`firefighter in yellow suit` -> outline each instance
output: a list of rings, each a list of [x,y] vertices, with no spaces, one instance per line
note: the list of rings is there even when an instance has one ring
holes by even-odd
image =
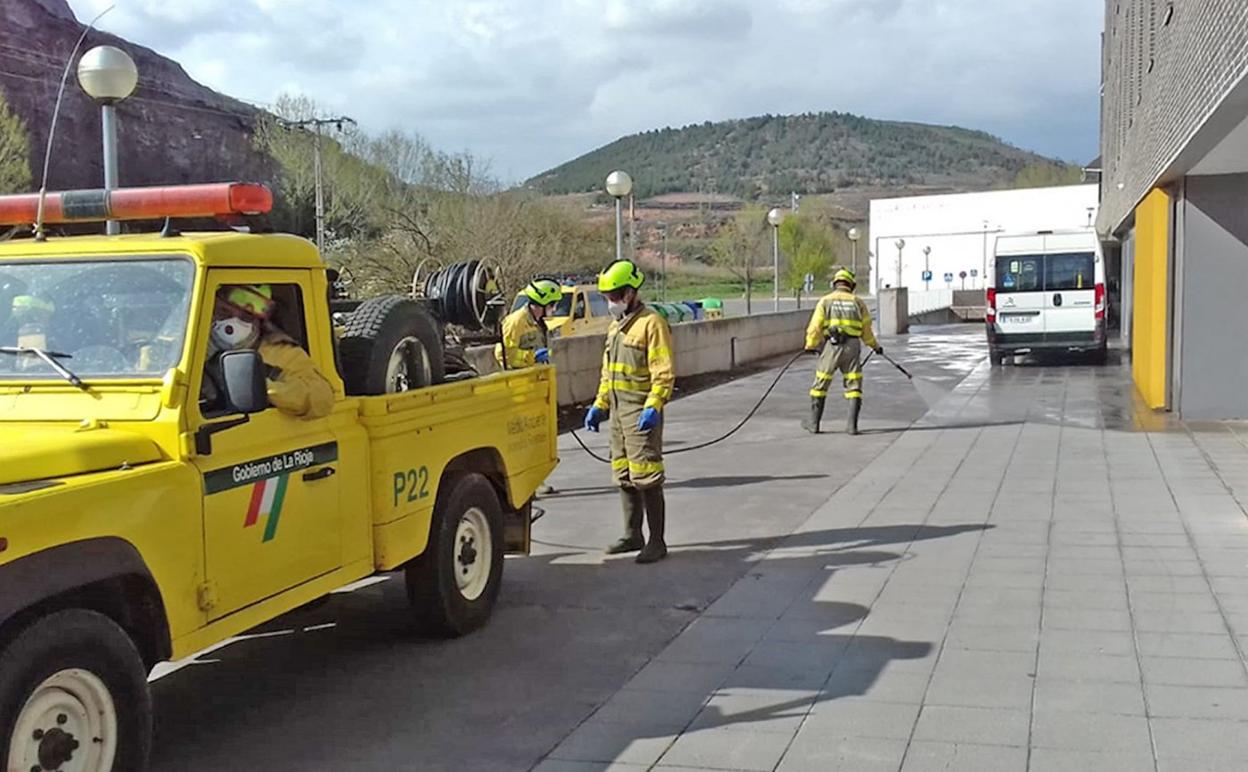
[[[247,349],[257,350],[267,369],[266,379],[269,402],[283,412],[301,418],[309,419],[327,416],[333,410],[334,398],[332,386],[298,342],[273,324],[272,318],[277,306],[270,285],[230,285],[221,288],[216,299],[211,335],[211,345],[214,350],[204,382],[204,396],[209,404],[219,403],[224,390],[215,382],[217,355],[223,351]]]
[[[563,296],[561,286],[552,280],[538,279],[529,283],[523,291],[527,303],[506,316],[502,323],[502,342],[495,346],[495,359],[506,369],[516,369],[530,367],[536,364],[549,364],[548,335],[544,320],[553,305],[559,303]]]
[[[833,292],[821,298],[816,306],[806,332],[806,351],[819,355],[815,379],[810,392],[811,400],[810,418],[802,420],[802,428],[811,433],[818,435],[828,391],[839,370],[842,376],[844,396],[848,403],[847,434],[857,435],[863,383],[861,348],[863,343],[880,354],[883,350],[873,334],[870,315],[864,301],[855,295],[856,278],[850,270],[842,269],[834,273]]]
[[[606,549],[609,555],[639,551],[637,563],[653,563],[666,557],[665,528],[664,468],[662,452],[663,409],[672,397],[675,382],[671,331],[664,319],[641,302],[638,293],[645,277],[632,261],[616,261],[598,277],[598,289],[606,295],[613,320],[607,334],[598,396],[584,418],[586,430],[597,432],[599,424],[610,415],[611,459],[614,481],[621,491],[625,525],[624,537]],[[643,538],[642,526],[643,514],[649,529],[649,541]]]

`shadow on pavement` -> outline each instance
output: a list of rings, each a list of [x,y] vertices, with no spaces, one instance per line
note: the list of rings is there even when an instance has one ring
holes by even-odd
[[[597,713],[617,703],[616,696],[638,690],[629,681],[649,664],[689,662],[749,641],[725,663],[725,676],[712,683],[687,685],[680,699],[692,702],[689,715],[660,731],[644,712],[586,750],[584,761],[615,761],[637,740],[727,724],[750,725],[804,713],[812,704],[868,692],[893,663],[930,656],[932,643],[856,632],[870,612],[865,605],[836,600],[836,577],[845,572],[871,572],[906,558],[908,544],[991,527],[985,524],[934,526],[920,524],[830,529],[770,537],[673,545],[672,558],[655,566],[639,567],[629,558],[588,563],[582,550],[507,562],[509,578],[490,626],[454,642],[422,639],[410,621],[401,580],[331,597],[329,604],[293,612],[255,631],[257,637],[227,646],[154,683],[158,718],[152,770],[266,769],[272,772],[314,769],[530,769],[586,722],[605,722]],[[748,562],[743,581],[724,583],[711,568]],[[657,691],[645,697],[660,712],[673,695]],[[730,702],[737,693],[747,695],[745,703]]]

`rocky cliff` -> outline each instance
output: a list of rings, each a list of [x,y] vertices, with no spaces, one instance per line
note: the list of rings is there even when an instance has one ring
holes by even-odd
[[[81,50],[108,43],[127,51],[137,63],[140,78],[136,93],[118,106],[121,185],[130,186],[243,179],[266,180],[272,175],[270,162],[252,148],[251,138],[259,113],[255,108],[218,93],[192,80],[179,64],[151,50],[103,32],[92,31]],[[13,109],[23,118],[30,133],[32,174],[37,186],[62,70],[84,26],[78,21],[65,0],[0,0],[0,86]],[[99,187],[103,180],[99,110],[78,86],[72,70],[56,132],[48,185],[51,190]]]

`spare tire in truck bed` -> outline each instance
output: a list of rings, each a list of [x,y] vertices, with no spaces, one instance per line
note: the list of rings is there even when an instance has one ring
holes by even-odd
[[[440,383],[445,380],[443,341],[439,326],[435,319],[416,302],[404,296],[389,296],[367,300],[345,318],[345,330],[339,342],[342,375],[349,395],[376,395],[406,391]]]

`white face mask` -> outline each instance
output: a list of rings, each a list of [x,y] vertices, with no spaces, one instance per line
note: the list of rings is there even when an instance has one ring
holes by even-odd
[[[623,302],[608,301],[608,308],[609,314],[617,320],[621,319],[626,315],[628,308],[627,303]]]
[[[258,337],[258,330],[254,322],[238,317],[233,317],[214,321],[211,334],[213,341],[222,350],[235,350],[250,347]]]

